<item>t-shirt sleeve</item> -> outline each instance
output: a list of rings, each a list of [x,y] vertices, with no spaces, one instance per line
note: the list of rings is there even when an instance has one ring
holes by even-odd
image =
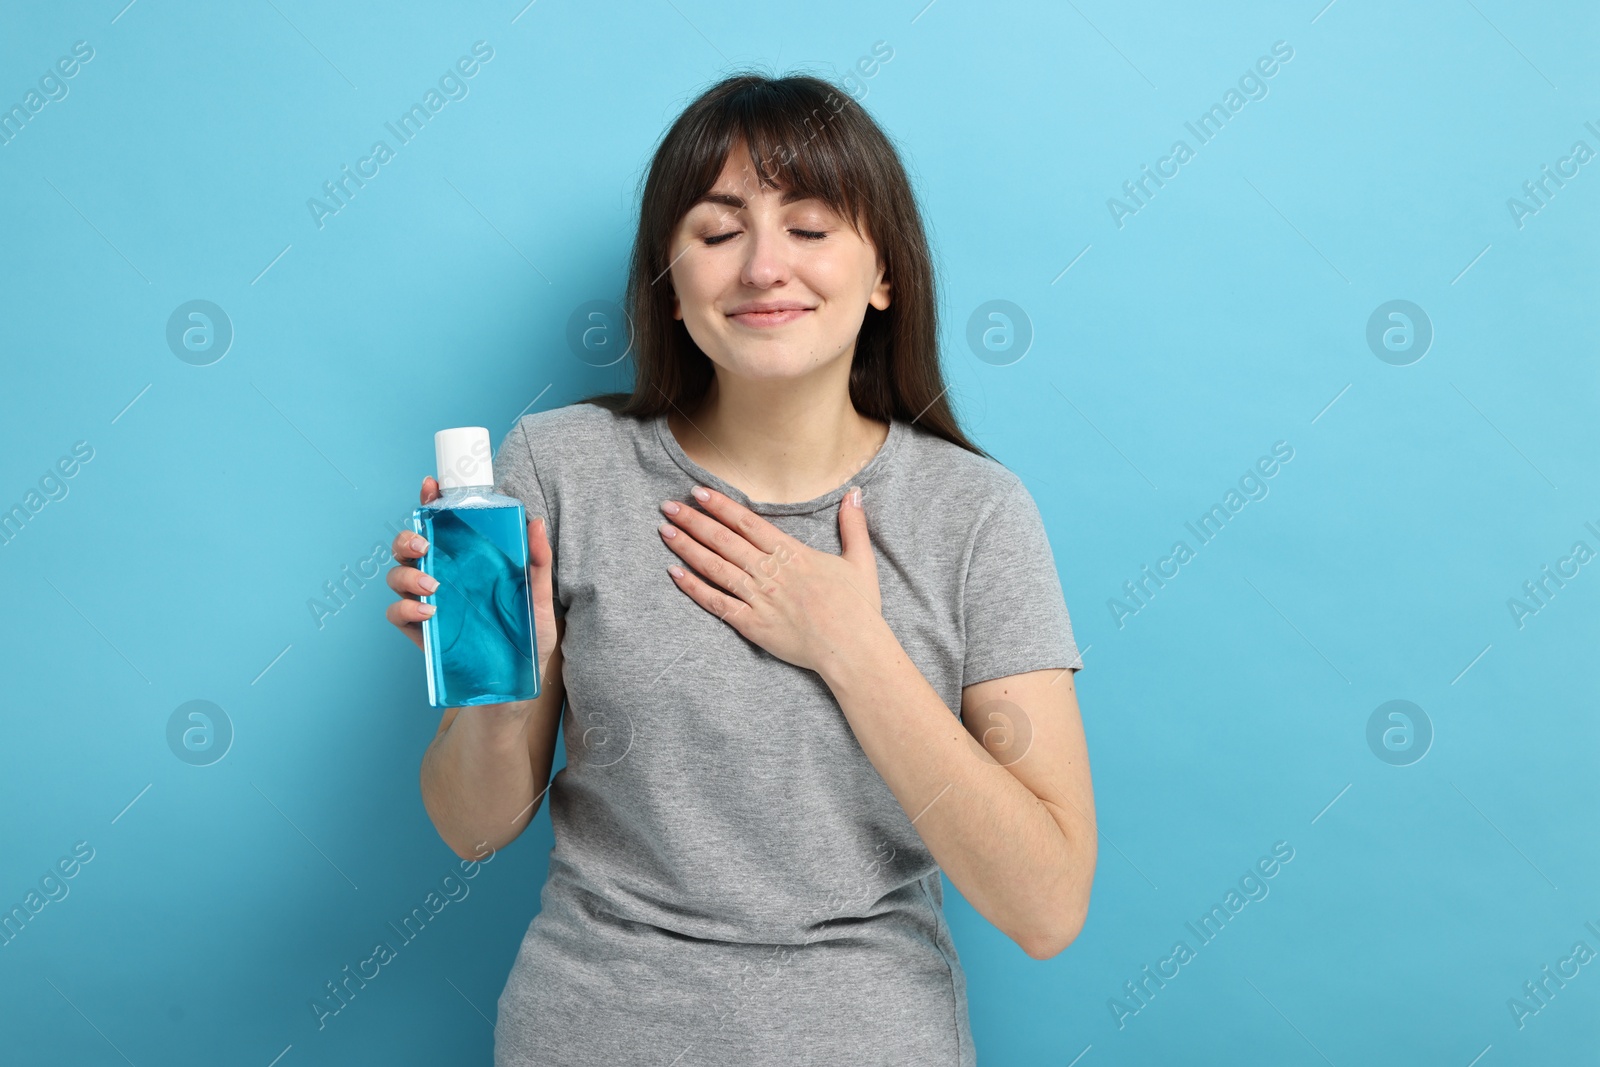
[[[529,418],[519,419],[502,440],[493,458],[496,492],[513,497],[522,502],[528,521],[543,517],[546,533],[552,547],[553,562],[559,564],[558,517],[551,512],[535,459],[535,443],[529,435]],[[560,595],[559,566],[552,566],[553,610],[558,619],[566,613]]]
[[[1012,482],[978,526],[965,577],[963,607],[966,642],[962,686],[1019,673],[1050,668],[1082,669],[1083,664],[1072,630],[1061,584],[1041,514],[1034,500],[1019,479]]]

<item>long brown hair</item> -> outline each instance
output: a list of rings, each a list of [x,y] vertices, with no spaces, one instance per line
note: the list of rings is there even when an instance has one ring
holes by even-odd
[[[683,216],[718,179],[732,149],[742,139],[763,187],[792,187],[819,199],[866,232],[884,262],[892,298],[886,311],[868,306],[857,339],[849,382],[850,401],[861,415],[886,422],[892,417],[915,424],[967,450],[993,459],[964,435],[948,403],[939,360],[937,301],[934,270],[918,207],[902,162],[887,135],[853,98],[825,80],[803,74],[776,79],[747,71],[720,80],[691,103],[662,137],[645,178],[624,306],[633,328],[634,391],[600,394],[583,399],[626,416],[651,417],[674,408],[694,410],[714,380],[714,367],[673,314],[674,295],[668,275],[669,242]]]

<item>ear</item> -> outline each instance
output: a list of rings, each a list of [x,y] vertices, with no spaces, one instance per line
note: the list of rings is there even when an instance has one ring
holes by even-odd
[[[884,310],[890,305],[890,282],[885,278],[886,270],[886,265],[880,255],[877,261],[878,268],[877,275],[873,290],[869,296],[869,304],[879,310]]]

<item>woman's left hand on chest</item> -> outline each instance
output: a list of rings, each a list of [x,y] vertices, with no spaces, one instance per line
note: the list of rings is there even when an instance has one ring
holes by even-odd
[[[790,663],[814,670],[882,624],[881,601],[874,551],[859,498],[859,489],[848,490],[838,509],[841,555],[815,550],[718,491],[696,486],[693,492],[703,511],[676,501],[664,501],[661,506],[668,519],[657,528],[665,543],[681,558],[680,574],[668,574],[684,594],[771,654]]]

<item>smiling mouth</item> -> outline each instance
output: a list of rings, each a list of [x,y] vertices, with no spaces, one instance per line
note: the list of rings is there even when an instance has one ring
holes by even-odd
[[[769,327],[785,324],[809,313],[812,309],[795,308],[772,311],[759,311],[740,313],[728,317],[744,325],[756,327]]]

